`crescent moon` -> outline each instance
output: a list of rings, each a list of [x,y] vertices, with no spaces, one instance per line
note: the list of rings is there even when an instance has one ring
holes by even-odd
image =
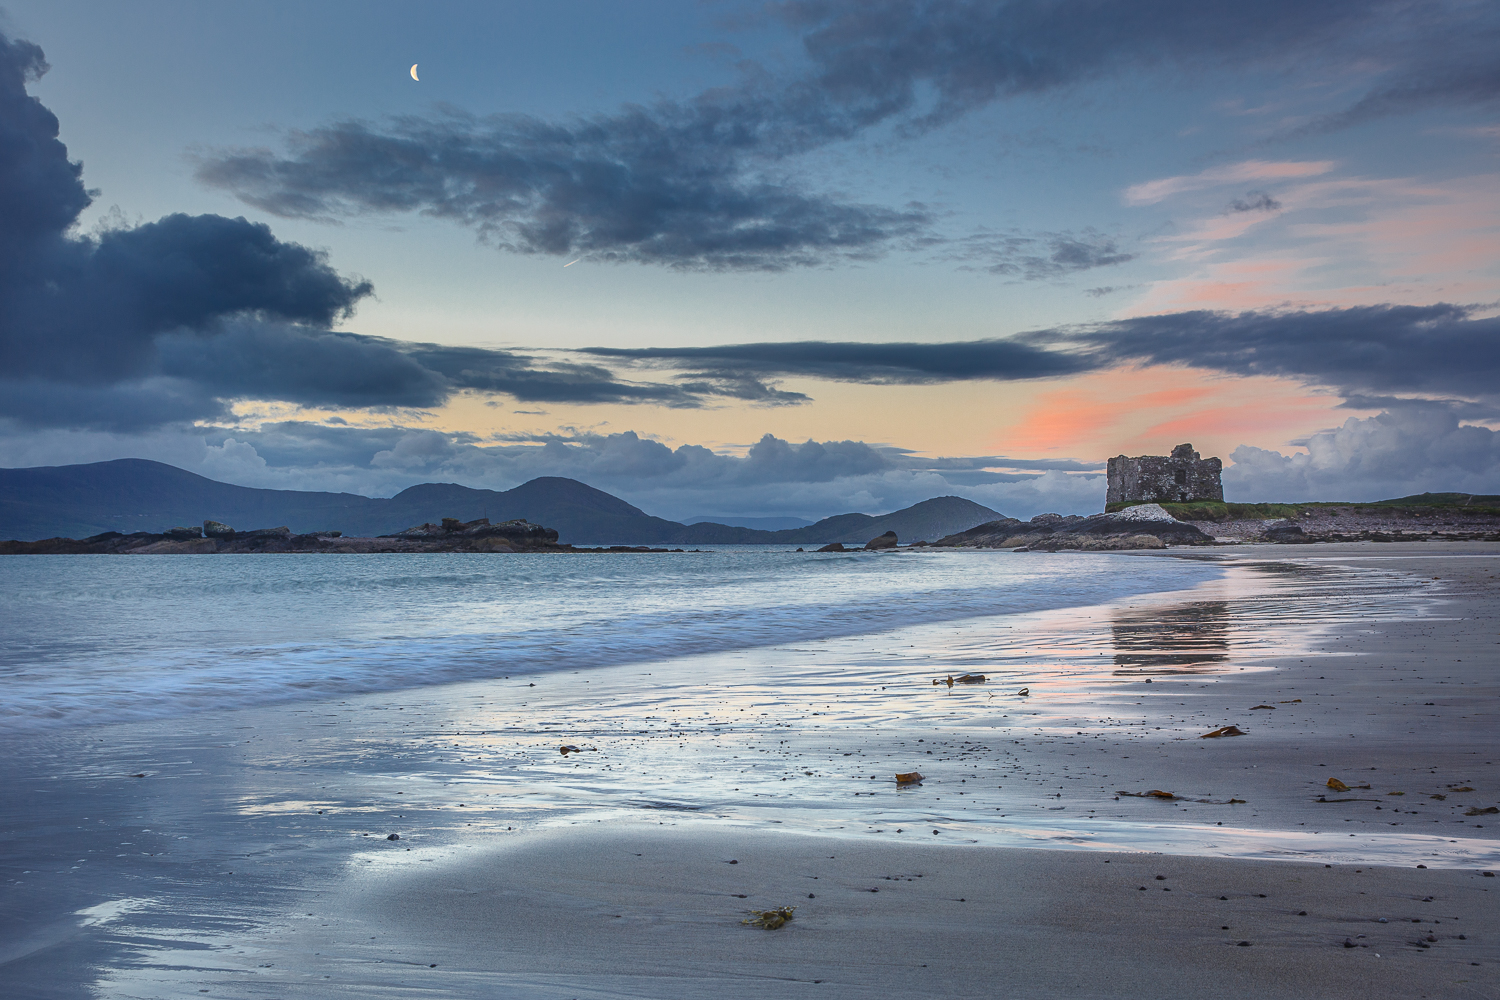
[[[413,80],[420,82],[418,77],[417,68],[418,64],[413,64],[410,70],[410,74]]]

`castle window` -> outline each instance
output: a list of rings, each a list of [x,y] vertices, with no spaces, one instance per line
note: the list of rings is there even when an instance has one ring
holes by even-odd
[[[1180,485],[1185,485],[1187,481],[1187,474],[1185,469],[1178,469],[1175,473],[1175,482]]]

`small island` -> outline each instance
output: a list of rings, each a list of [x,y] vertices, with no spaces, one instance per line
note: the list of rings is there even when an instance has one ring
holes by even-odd
[[[58,537],[33,541],[0,541],[0,554],[143,554],[306,553],[422,553],[431,552],[520,553],[681,552],[685,550],[635,546],[581,547],[558,543],[558,531],[519,518],[492,525],[486,517],[467,522],[445,517],[438,523],[424,523],[393,534],[374,537],[349,537],[337,530],[294,533],[286,526],[240,531],[218,521],[206,520],[201,527],[176,526],[161,532],[106,532],[80,539]]]

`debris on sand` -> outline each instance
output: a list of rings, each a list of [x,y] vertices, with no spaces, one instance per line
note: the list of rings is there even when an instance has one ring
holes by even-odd
[[[899,773],[895,775],[896,781],[898,785],[905,784],[915,784],[923,781],[924,777],[920,772],[914,771],[913,772]]]
[[[566,756],[570,753],[576,753],[588,751],[597,751],[597,747],[581,747],[573,745],[565,744],[560,746],[559,750],[562,755]]]
[[[944,679],[941,678],[932,680],[933,685],[937,685],[945,683],[949,688],[957,684],[978,684],[985,683],[987,679],[985,675],[964,673],[963,675],[956,677],[949,675]]]
[[[1198,738],[1213,738],[1248,735],[1246,732],[1233,725],[1228,725],[1202,735]]]
[[[1023,697],[1028,697],[1030,694],[1029,687],[1022,687],[1017,693],[1018,696]]]
[[[1269,710],[1276,710],[1276,706],[1265,704],[1260,704],[1252,707],[1250,710],[1260,710],[1264,709]]]
[[[1294,704],[1301,703],[1302,699],[1298,698],[1287,701],[1282,701],[1278,704]]]
[[[1153,789],[1146,792],[1139,792],[1121,791],[1117,793],[1121,795],[1133,797],[1148,797],[1169,800],[1174,800],[1178,798],[1174,793],[1157,789]]]
[[[1482,808],[1478,807],[1473,807],[1467,810],[1465,816],[1473,816],[1495,814],[1500,814],[1500,807],[1491,806]]]
[[[1326,786],[1333,791],[1340,792],[1348,791],[1350,786],[1336,778],[1329,778],[1326,783]]]
[[[779,929],[792,919],[796,906],[783,906],[761,911],[750,911],[751,916],[743,920],[743,924],[770,930]]]

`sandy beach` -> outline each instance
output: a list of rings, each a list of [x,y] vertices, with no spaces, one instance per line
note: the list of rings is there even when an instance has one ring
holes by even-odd
[[[464,683],[55,734],[43,741],[58,773],[46,787],[21,780],[10,792],[12,858],[76,856],[75,873],[12,872],[3,967],[26,996],[355,996],[702,997],[734,988],[822,991],[815,995],[1154,997],[1488,997],[1500,995],[1500,934],[1496,934],[1500,833],[1496,722],[1500,546],[1482,543],[1370,544],[1216,549],[1231,564],[1223,580],[1103,606],[962,621],[705,657]],[[84,905],[83,872],[107,873],[113,852],[140,852],[107,904]],[[749,910],[791,905],[796,916],[778,931],[743,926]],[[931,683],[984,663],[985,685]],[[942,558],[1088,558],[972,552]],[[1118,561],[1182,558],[1170,552],[1098,557]],[[916,769],[926,781],[897,787],[894,773]],[[1246,736],[1200,739],[1229,724]],[[64,907],[50,922],[19,915]]]
[[[553,831],[443,860],[423,871],[370,878],[297,938],[345,987],[418,989],[443,995],[702,997],[736,989],[769,989],[816,996],[1051,997],[1490,997],[1500,995],[1500,884],[1474,866],[1326,864],[1133,853],[936,846],[926,827],[904,845],[699,825]],[[1248,799],[1264,827],[1291,829],[1311,823],[1339,836],[1350,818],[1493,845],[1500,823],[1464,817],[1465,806],[1500,801],[1496,735],[1499,559],[1472,546],[1442,556],[1373,546],[1362,552],[1296,552],[1296,556],[1386,566],[1440,580],[1442,602],[1429,619],[1336,630],[1324,648],[1353,656],[1259,664],[1272,668],[1224,678],[1206,695],[1157,677],[1151,696],[1188,711],[1156,714],[1236,721],[1251,733],[1239,739],[1165,741],[1109,765],[1119,787],[1214,788]],[[741,926],[744,910],[796,905],[795,919],[775,932]],[[1057,776],[1075,752],[1056,741],[1032,747],[1035,766]],[[1318,796],[1328,776],[1373,789]]]

